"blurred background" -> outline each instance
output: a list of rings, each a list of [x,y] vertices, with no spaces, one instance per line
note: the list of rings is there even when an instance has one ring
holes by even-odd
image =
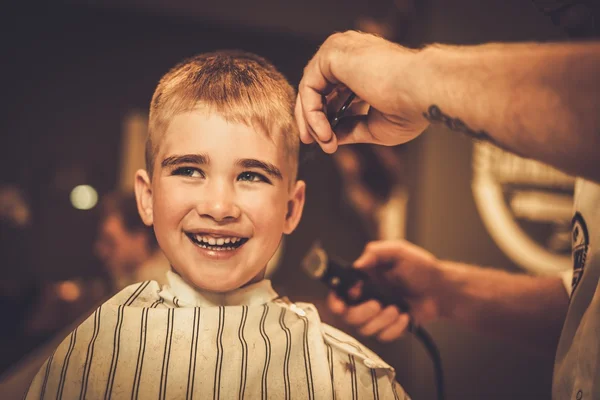
[[[0,171],[0,300],[4,316],[0,336],[0,387],[4,398],[17,398],[41,363],[44,348],[60,341],[75,323],[122,286],[153,274],[140,272],[139,265],[152,265],[143,271],[159,270],[165,263],[129,205],[134,169],[143,166],[143,141],[149,101],[160,76],[183,58],[202,52],[225,48],[250,50],[269,59],[297,86],[304,66],[320,44],[332,32],[353,29],[374,32],[408,46],[417,48],[430,43],[476,44],[492,41],[564,40],[565,34],[529,0],[311,0],[297,1],[107,0],[51,1],[4,5],[1,18],[2,73]],[[432,366],[420,344],[409,336],[387,346],[362,338],[330,314],[324,304],[327,291],[302,273],[298,264],[314,240],[319,238],[328,251],[351,262],[367,242],[378,238],[407,238],[442,258],[526,273],[551,273],[518,255],[534,253],[557,261],[558,269],[564,268],[569,247],[570,198],[573,180],[538,164],[525,169],[526,161],[475,146],[471,141],[436,125],[414,142],[393,149],[359,145],[342,149],[333,157],[316,152],[303,154],[300,177],[308,182],[307,206],[299,230],[286,240],[270,271],[275,288],[293,300],[314,302],[326,321],[356,336],[396,368],[397,378],[413,399],[433,399],[435,393]],[[491,340],[441,321],[428,327],[441,351],[447,384],[447,399],[549,399],[553,359],[505,342]],[[510,229],[518,230],[524,239],[519,243],[504,243]],[[505,215],[505,222],[491,221],[489,215]],[[504,211],[484,210],[491,202]],[[138,250],[125,255],[123,248]]]

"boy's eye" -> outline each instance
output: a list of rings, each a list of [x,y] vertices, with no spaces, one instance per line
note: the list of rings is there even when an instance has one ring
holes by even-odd
[[[244,171],[246,172],[242,172],[238,177],[238,180],[242,181],[253,182],[261,182],[270,183],[270,182],[265,176],[255,172]]]
[[[172,175],[179,175],[189,177],[203,177],[204,173],[200,170],[196,168],[192,167],[180,167],[172,171]]]

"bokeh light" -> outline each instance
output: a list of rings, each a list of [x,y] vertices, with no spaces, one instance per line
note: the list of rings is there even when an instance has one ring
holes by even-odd
[[[96,190],[92,187],[88,185],[78,185],[71,191],[70,198],[72,205],[77,209],[84,210],[88,210],[94,207],[97,203],[98,199],[98,195]]]
[[[75,282],[67,280],[69,281],[64,281],[59,283],[56,288],[58,297],[64,301],[69,302],[73,302],[78,300],[81,296],[81,289],[79,285]]]

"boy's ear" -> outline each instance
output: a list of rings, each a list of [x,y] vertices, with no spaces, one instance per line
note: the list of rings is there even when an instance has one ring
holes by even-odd
[[[134,185],[138,211],[145,225],[150,226],[153,224],[152,188],[150,179],[146,170],[141,169],[136,172]]]
[[[291,195],[288,201],[286,217],[284,225],[284,234],[290,234],[294,231],[298,224],[301,218],[305,201],[306,186],[305,182],[298,180],[291,191]]]

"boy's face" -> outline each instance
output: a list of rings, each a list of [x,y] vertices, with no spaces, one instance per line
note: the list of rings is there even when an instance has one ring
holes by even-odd
[[[136,178],[136,193],[142,218],[147,225],[153,224],[158,243],[176,271],[188,282],[201,289],[220,292],[236,289],[248,283],[262,279],[268,261],[277,249],[283,233],[290,234],[298,224],[303,209],[305,188],[304,183],[300,181],[291,186],[284,148],[263,134],[244,124],[227,122],[220,115],[199,109],[174,116],[163,137],[156,155],[153,177],[151,183],[145,171],[138,171]]]

